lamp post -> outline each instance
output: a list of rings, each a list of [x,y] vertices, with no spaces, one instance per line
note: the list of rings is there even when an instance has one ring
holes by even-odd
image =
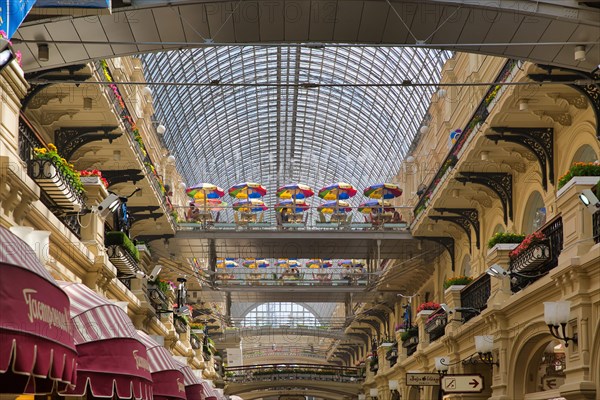
[[[544,302],[544,318],[552,336],[565,342],[565,347],[568,347],[568,342],[571,341],[577,345],[578,337],[576,333],[571,337],[568,337],[566,331],[566,326],[569,320],[571,301],[559,301],[557,302]]]

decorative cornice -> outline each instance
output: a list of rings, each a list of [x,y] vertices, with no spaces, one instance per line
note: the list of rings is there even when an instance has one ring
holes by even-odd
[[[572,122],[572,118],[570,113],[566,112],[537,110],[532,112],[542,120],[549,119],[554,122],[558,123],[563,126],[571,126]]]

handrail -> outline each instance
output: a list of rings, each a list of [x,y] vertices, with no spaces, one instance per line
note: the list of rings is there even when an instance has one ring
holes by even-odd
[[[487,302],[491,294],[491,282],[490,275],[484,273],[477,278],[472,282],[461,290],[460,294],[461,298],[461,307],[464,308],[473,309],[475,312],[462,312],[462,321],[465,322],[477,315],[476,309],[479,312],[487,308]]]

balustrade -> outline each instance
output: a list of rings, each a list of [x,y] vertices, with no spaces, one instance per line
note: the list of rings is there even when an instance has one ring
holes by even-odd
[[[462,289],[460,294],[461,298],[461,308],[470,308],[476,310],[481,311],[487,307],[487,302],[491,293],[491,282],[489,274],[483,274],[464,288]],[[477,315],[477,312],[463,312],[463,322],[465,322]]]
[[[594,213],[592,219],[593,217],[593,232],[594,242],[596,243],[600,243],[600,210]]]
[[[517,292],[538,279],[546,273],[558,265],[558,259],[563,247],[563,229],[562,218],[559,216],[550,221],[539,230],[543,235],[544,239],[533,242],[530,246],[511,259],[510,266],[511,271],[526,275],[528,277],[518,276],[513,277],[511,284],[512,292]]]

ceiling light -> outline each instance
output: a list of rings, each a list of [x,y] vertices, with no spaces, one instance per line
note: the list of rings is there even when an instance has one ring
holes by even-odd
[[[423,125],[420,129],[420,133],[422,134],[426,134],[428,132],[429,128],[429,126],[425,125]]]
[[[447,94],[447,90],[442,88],[440,88],[437,93],[438,97],[441,98],[445,98]]]
[[[522,111],[527,111],[529,108],[528,103],[529,105],[529,103],[528,99],[521,99],[518,104],[519,106],[519,110]]]
[[[409,157],[406,157],[405,161],[408,163],[411,163],[415,161],[415,157],[411,155],[407,156]]]
[[[586,47],[583,45],[579,45],[575,47],[574,57],[576,61],[581,62],[586,60]]]
[[[157,126],[156,130],[158,134],[163,135],[166,131],[166,127],[163,125],[161,124]]]
[[[44,43],[40,43],[39,45],[38,43],[38,60],[44,62],[50,61],[49,60],[49,45]]]

